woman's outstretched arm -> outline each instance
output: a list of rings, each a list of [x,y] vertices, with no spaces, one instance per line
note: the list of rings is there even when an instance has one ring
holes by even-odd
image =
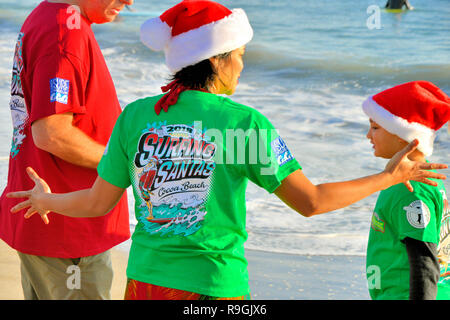
[[[91,188],[64,194],[53,194],[45,181],[39,177],[37,173],[31,168],[27,168],[27,173],[35,184],[33,189],[26,191],[21,191],[8,193],[6,197],[13,198],[26,198],[27,200],[21,202],[11,209],[11,212],[16,213],[23,209],[29,208],[25,214],[25,218],[29,218],[36,213],[39,213],[44,222],[48,225],[49,221],[47,214],[50,212],[54,212],[71,217],[96,217],[105,215],[117,204],[125,190],[109,183],[100,177],[98,177]]]
[[[440,164],[415,162],[408,159],[408,155],[416,149],[417,145],[417,141],[413,141],[406,147],[395,155],[389,162],[383,172],[357,179],[347,181],[315,185],[303,174],[302,170],[297,170],[284,179],[279,187],[275,190],[275,194],[284,202],[293,209],[307,217],[339,209],[354,203],[378,191],[399,183],[404,183],[410,191],[413,191],[412,187],[408,180],[412,180],[432,185],[437,183],[427,178],[446,179],[445,175],[435,173],[426,170],[435,169],[445,169],[448,165]]]

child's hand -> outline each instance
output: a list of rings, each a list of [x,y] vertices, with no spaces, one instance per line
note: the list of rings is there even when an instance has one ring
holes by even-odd
[[[50,193],[52,193],[47,183],[37,175],[37,174],[30,166],[26,169],[28,176],[29,174],[30,179],[34,181],[35,185],[33,189],[26,191],[20,191],[8,193],[6,196],[9,198],[28,198],[28,200],[21,202],[12,208],[11,212],[15,213],[21,210],[30,207],[27,211],[24,216],[27,219],[37,212],[41,215],[41,217],[45,224],[48,224],[49,222],[47,215],[49,211],[42,207],[41,200],[43,195]]]
[[[418,140],[416,139],[403,149],[395,154],[387,164],[384,171],[392,175],[394,182],[393,184],[404,183],[410,192],[414,190],[409,180],[413,180],[437,187],[437,183],[427,178],[442,179],[446,179],[445,175],[432,172],[426,170],[437,169],[446,169],[448,166],[444,164],[427,163],[412,161],[408,159],[408,155],[412,153],[418,146]]]

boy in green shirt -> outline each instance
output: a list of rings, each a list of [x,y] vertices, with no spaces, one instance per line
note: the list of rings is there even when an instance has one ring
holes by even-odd
[[[417,182],[412,182],[414,192],[410,192],[403,184],[398,184],[380,192],[373,214],[367,250],[367,275],[369,292],[372,299],[435,299],[438,290],[438,299],[447,299],[449,291],[449,275],[446,269],[449,258],[447,243],[449,216],[447,196],[441,180],[436,187]],[[408,157],[413,161],[427,162],[426,158],[432,154],[435,134],[450,118],[450,100],[447,95],[430,82],[417,81],[400,85],[384,91],[366,100],[363,104],[363,109],[370,119],[370,127],[367,137],[373,145],[374,156],[389,159],[412,139],[419,139],[419,148]]]

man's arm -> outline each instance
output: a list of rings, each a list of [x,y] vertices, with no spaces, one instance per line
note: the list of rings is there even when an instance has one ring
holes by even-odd
[[[428,242],[421,241],[407,237],[402,241],[405,243],[409,261],[410,269],[410,300],[435,300],[437,293],[437,282],[439,281],[440,271],[439,264],[436,256],[437,250],[436,244]]]
[[[64,113],[62,114],[55,114],[48,117],[37,120],[31,125],[33,139],[35,144],[38,148],[48,152],[70,163],[80,166],[88,168],[96,169],[104,152],[105,147],[92,139],[77,127],[73,126],[73,113]]]

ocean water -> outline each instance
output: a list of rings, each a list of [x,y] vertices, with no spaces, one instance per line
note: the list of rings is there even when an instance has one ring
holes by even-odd
[[[393,14],[384,10],[385,0],[290,1],[284,0],[221,1],[227,7],[245,8],[255,32],[254,40],[246,47],[245,66],[237,91],[231,98],[238,102],[252,106],[267,116],[278,130],[309,179],[316,184],[355,178],[375,173],[383,169],[387,161],[373,157],[371,146],[365,137],[368,127],[368,120],[360,108],[365,98],[389,87],[412,80],[430,80],[450,95],[450,0],[410,0],[416,10]],[[344,209],[307,219],[292,211],[276,197],[250,183],[247,194],[247,224],[249,236],[246,247],[250,249],[282,253],[316,255],[365,255],[371,215],[376,199],[377,193]],[[124,11],[118,22],[92,26],[111,72],[122,107],[139,98],[160,93],[160,87],[168,81],[170,71],[165,67],[163,54],[152,52],[139,42],[139,26],[147,19],[158,15],[178,1],[152,1],[136,0],[133,11]],[[13,52],[19,29],[26,16],[40,1],[30,0],[0,0],[0,188],[6,185],[9,152],[11,145],[12,129],[9,107],[9,97]],[[450,163],[450,136],[445,127],[437,135],[434,155],[429,159],[434,162]],[[372,13],[366,9],[373,5],[380,6],[379,29],[369,29]],[[134,202],[130,193],[130,222],[134,228]],[[445,181],[446,188],[450,193],[450,183]],[[443,171],[450,177],[450,170]]]

